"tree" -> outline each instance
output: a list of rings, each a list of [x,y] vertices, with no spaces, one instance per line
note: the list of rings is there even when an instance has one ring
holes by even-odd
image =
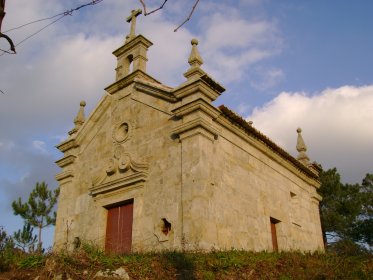
[[[38,251],[40,252],[42,248],[42,238],[41,240],[42,229],[50,225],[55,225],[56,217],[56,212],[53,210],[58,198],[59,194],[59,188],[53,191],[49,190],[47,184],[44,182],[37,182],[35,187],[30,194],[28,202],[23,203],[20,197],[17,201],[13,201],[12,205],[13,209],[15,215],[19,215],[29,224],[34,227],[38,228]]]
[[[373,204],[372,200],[373,192],[373,174],[367,174],[362,184],[345,184],[341,183],[339,174],[335,168],[326,171],[322,171],[320,175],[321,186],[319,191],[323,198],[320,204],[320,211],[323,234],[325,243],[332,243],[339,240],[345,240],[372,245],[372,221]]]
[[[13,239],[15,243],[15,245],[21,248],[24,252],[28,249],[30,251],[34,251],[34,244],[35,244],[37,240],[37,236],[33,234],[33,229],[30,224],[26,222],[23,227],[22,231],[20,230],[19,230],[13,234]]]
[[[358,220],[355,224],[352,232],[352,236],[353,240],[359,242],[363,242],[367,244],[372,247],[373,245],[373,174],[366,174],[366,175],[362,182],[361,189],[361,194],[362,206],[360,215]]]
[[[0,226],[0,272],[5,270],[9,268],[9,266],[12,261],[12,256],[14,255],[13,251],[14,247],[14,244],[12,239],[4,230],[2,226]]]
[[[13,248],[13,241],[11,237],[7,235],[7,234],[3,228],[4,227],[0,226],[0,255],[8,248]]]

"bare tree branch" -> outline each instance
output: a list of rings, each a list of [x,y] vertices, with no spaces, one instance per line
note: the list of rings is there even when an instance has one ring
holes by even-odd
[[[161,6],[153,10],[148,13],[146,9],[146,2],[145,4],[144,0],[139,0],[143,7],[144,11],[144,16],[150,15],[151,14],[163,8],[166,3],[169,0],[164,0],[164,1]]]
[[[188,21],[190,20],[195,10],[195,9],[199,2],[199,0],[196,0],[195,4],[194,4],[190,13],[188,17],[173,31],[175,32],[181,27]]]
[[[143,8],[144,14],[146,16],[156,12],[159,10],[163,9],[163,8],[168,0],[164,0],[164,1],[161,6],[149,12],[147,12],[145,0],[139,0]],[[188,16],[174,31],[175,32],[187,22],[190,20],[199,2],[199,0],[196,0],[189,15]]]
[[[10,49],[13,53],[10,54],[14,54],[16,53],[15,46],[13,42],[10,37],[0,32],[0,38],[5,38],[8,42],[10,46]],[[3,51],[9,53],[11,52],[5,51]]]
[[[2,33],[1,30],[2,22],[4,18],[6,13],[5,12],[5,0],[0,0],[0,38],[5,38],[8,42],[10,46],[10,50],[14,52],[12,53],[16,53],[15,46],[13,42],[10,37]],[[4,51],[4,52],[9,53],[8,51]]]
[[[0,51],[4,53],[13,54],[13,53],[8,50],[5,50],[0,48]],[[1,55],[0,54],[0,56],[1,56]]]
[[[145,16],[147,14],[146,9],[146,5],[144,1],[143,0],[139,0],[143,7],[144,13]]]
[[[5,0],[0,0],[0,31],[1,33],[1,28],[3,19],[5,16]]]

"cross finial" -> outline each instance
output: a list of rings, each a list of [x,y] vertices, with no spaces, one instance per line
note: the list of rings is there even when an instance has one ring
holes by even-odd
[[[127,22],[131,22],[130,34],[129,35],[129,40],[133,39],[135,36],[136,21],[136,17],[142,13],[142,10],[140,9],[136,9],[138,10],[133,10],[132,9],[131,14],[126,20]]]

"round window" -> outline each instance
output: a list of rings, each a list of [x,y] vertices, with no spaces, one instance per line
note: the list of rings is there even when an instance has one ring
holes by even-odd
[[[120,124],[116,129],[113,136],[114,136],[114,139],[118,142],[123,142],[128,136],[129,130],[129,126],[127,122]]]

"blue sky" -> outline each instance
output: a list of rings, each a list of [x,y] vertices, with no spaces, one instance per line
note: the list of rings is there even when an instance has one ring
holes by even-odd
[[[367,172],[373,173],[373,132],[371,124],[373,120],[373,39],[371,35],[373,2],[369,0],[323,0],[303,1],[247,0],[215,1],[201,0],[191,20],[176,33],[172,30],[183,21],[190,10],[192,0],[168,1],[163,10],[149,16],[138,17],[138,31],[154,43],[149,52],[148,73],[167,85],[176,86],[184,81],[183,73],[188,69],[187,59],[190,51],[190,40],[195,37],[199,40],[199,49],[204,62],[202,68],[226,88],[226,92],[216,101],[216,105],[225,104],[249,120],[253,120],[255,126],[296,157],[296,128],[301,126],[310,158],[320,163],[326,168],[338,167],[344,181],[352,183],[360,182]],[[141,7],[137,0],[105,0],[100,3],[74,12],[17,47],[17,55],[0,55],[0,89],[6,94],[0,94],[0,224],[10,233],[22,227],[22,220],[12,214],[10,203],[20,196],[26,198],[37,181],[45,181],[53,188],[57,186],[54,176],[60,170],[53,162],[62,156],[54,146],[64,139],[71,128],[81,100],[87,100],[87,115],[91,111],[104,93],[104,88],[114,81],[115,57],[110,53],[121,45],[130,27],[124,20],[132,9]],[[26,0],[7,0],[3,31],[34,20],[51,16],[76,7],[90,1]],[[51,21],[45,21],[7,33],[17,43]],[[52,244],[52,228],[47,233],[46,245]],[[146,1],[150,9],[163,1]],[[6,49],[6,43],[2,39],[0,49]]]

